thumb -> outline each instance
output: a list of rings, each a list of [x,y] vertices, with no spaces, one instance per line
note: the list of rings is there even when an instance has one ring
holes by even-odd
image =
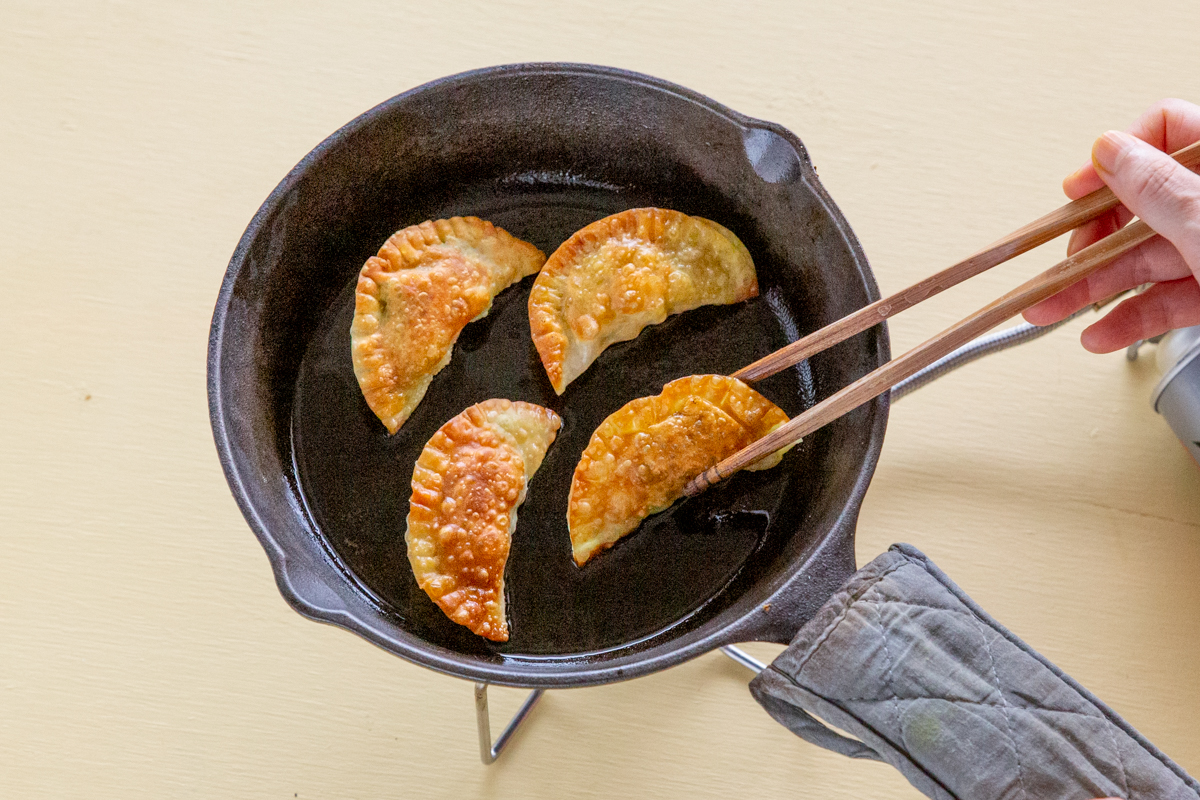
[[[1165,153],[1131,135],[1116,131],[1108,131],[1095,142],[1092,155],[1096,171],[1126,207],[1177,248],[1194,273],[1200,274],[1200,177],[1181,165]]]

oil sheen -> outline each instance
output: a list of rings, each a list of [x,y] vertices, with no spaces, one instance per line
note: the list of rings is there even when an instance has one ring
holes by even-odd
[[[647,329],[634,340],[612,346],[559,397],[551,387],[531,341],[526,306],[533,276],[498,295],[488,316],[465,327],[448,366],[435,377],[423,401],[400,430],[391,437],[365,404],[351,367],[349,332],[354,303],[354,275],[328,310],[305,353],[296,384],[291,423],[294,464],[306,506],[326,548],[384,612],[423,640],[461,652],[501,658],[564,658],[652,641],[670,630],[694,626],[726,606],[755,562],[765,561],[795,529],[798,509],[787,497],[806,456],[801,446],[772,471],[743,474],[714,490],[647,519],[637,531],[581,568],[574,565],[566,522],[567,498],[575,465],[599,422],[631,399],[659,393],[666,382],[691,374],[728,374],[794,339],[796,320],[759,268],[761,296],[737,305],[699,308]],[[415,583],[404,540],[414,462],[429,438],[442,424],[471,404],[498,397],[551,407],[563,418],[563,426],[520,507],[505,575],[510,639],[505,644],[486,641],[448,620]],[[446,209],[444,215],[473,213],[550,252],[576,230],[607,214],[629,207],[628,201],[590,186],[553,196],[508,197],[500,204]],[[806,363],[755,385],[791,416],[812,404],[814,389]]]

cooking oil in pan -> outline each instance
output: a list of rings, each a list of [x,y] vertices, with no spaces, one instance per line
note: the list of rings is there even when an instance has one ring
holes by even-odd
[[[526,305],[532,277],[498,295],[488,317],[465,328],[448,366],[435,379],[419,407],[396,435],[389,436],[362,399],[351,365],[349,335],[354,302],[354,279],[349,280],[311,341],[300,368],[293,405],[292,442],[299,486],[325,545],[379,607],[423,639],[459,652],[498,657],[572,656],[650,640],[666,630],[697,623],[723,607],[724,593],[796,529],[804,494],[804,448],[790,454],[779,469],[742,475],[715,490],[645,521],[639,530],[581,568],[573,563],[565,516],[570,483],[576,463],[598,423],[629,400],[658,393],[666,382],[692,373],[728,374],[785,344],[795,333],[794,313],[768,283],[763,296],[738,305],[697,309],[648,329],[635,340],[613,346],[559,398],[550,387],[531,342]],[[415,583],[403,539],[413,465],[425,443],[444,422],[470,405],[497,396],[551,407],[565,419],[563,429],[531,483],[519,516],[506,569],[506,596],[511,635],[509,643],[489,643],[448,620]],[[558,196],[548,206],[469,209],[549,252],[573,231],[610,211],[591,202],[566,203]],[[791,415],[813,402],[812,378],[805,363],[757,386]]]

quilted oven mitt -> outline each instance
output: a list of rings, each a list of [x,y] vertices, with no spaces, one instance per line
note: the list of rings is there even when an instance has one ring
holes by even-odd
[[[775,719],[805,740],[851,757],[883,760],[901,771],[914,786],[931,798],[969,800],[1087,800],[1110,797],[1200,800],[1200,785],[1099,700],[989,616],[926,557],[911,546],[899,544],[857,572],[799,632],[786,650],[749,685],[753,695]],[[831,730],[815,716],[854,736],[858,741]]]

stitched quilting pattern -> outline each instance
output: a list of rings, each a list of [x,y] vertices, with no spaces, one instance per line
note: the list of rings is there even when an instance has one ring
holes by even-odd
[[[867,743],[929,795],[967,800],[1073,798],[1081,800],[1099,796],[1200,798],[1193,780],[1141,739],[1112,720],[1109,713],[989,618],[919,554],[890,552],[859,572],[798,634],[752,691],[772,694],[777,720],[788,702],[824,719]]]

